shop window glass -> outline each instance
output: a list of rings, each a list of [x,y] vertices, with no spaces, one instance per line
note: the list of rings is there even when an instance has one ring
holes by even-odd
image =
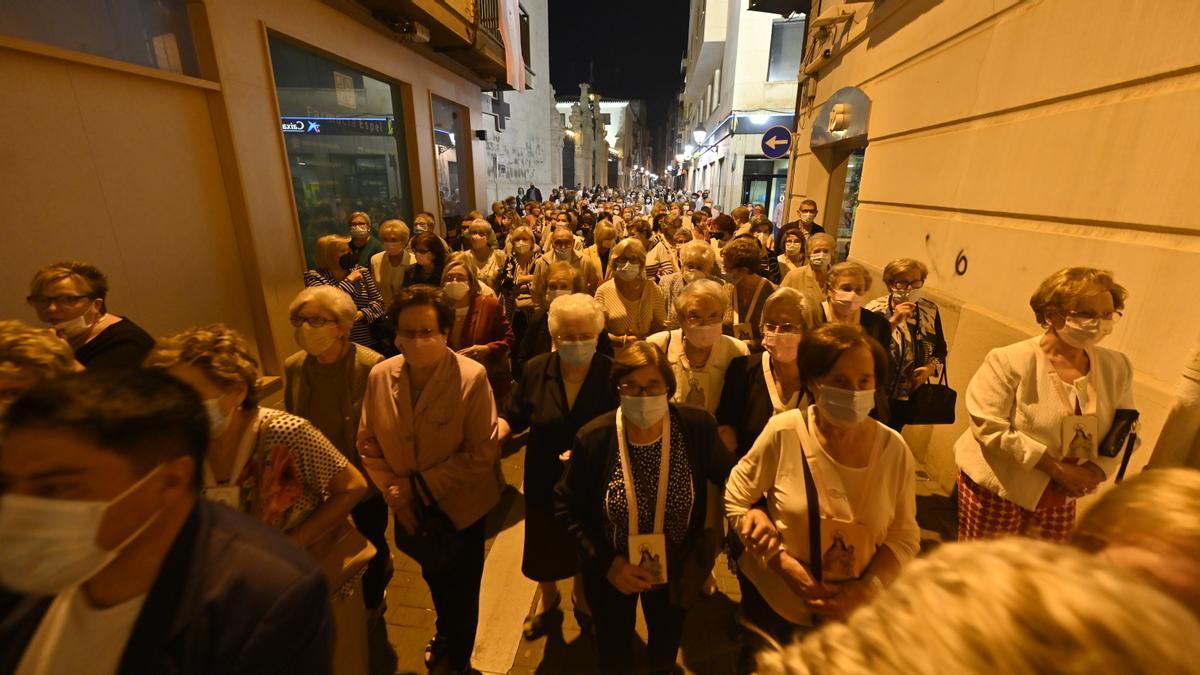
[[[460,234],[460,225],[466,213],[472,209],[473,198],[469,176],[470,161],[467,116],[468,112],[466,108],[434,95],[432,102],[435,159],[442,218],[446,228],[448,242],[454,246]]]
[[[327,234],[348,235],[349,214],[360,210],[369,214],[375,228],[386,219],[399,218],[411,223],[413,209],[400,88],[313,53],[272,35],[270,48],[277,93],[306,262],[311,268],[317,238]]]
[[[768,81],[774,82],[783,81],[796,81],[798,77],[803,51],[805,16],[801,14],[791,18],[775,20],[772,25],[771,38],[769,52]]]
[[[92,0],[0,0],[0,33],[27,40],[152,68],[194,76],[199,75],[190,26],[184,0],[109,0],[103,3]]]

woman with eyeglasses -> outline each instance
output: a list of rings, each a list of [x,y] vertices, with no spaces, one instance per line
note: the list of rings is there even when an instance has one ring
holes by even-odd
[[[470,253],[461,252],[451,255],[444,268],[442,282],[442,291],[454,308],[454,321],[449,337],[449,347],[459,354],[478,361],[487,369],[489,381],[498,401],[503,401],[510,388],[512,377],[509,355],[516,341],[498,296],[483,293],[484,286],[475,275]]]
[[[499,456],[496,408],[484,366],[448,348],[455,317],[454,306],[437,287],[418,285],[402,289],[389,308],[388,317],[396,323],[398,355],[376,365],[369,375],[356,444],[369,477],[382,494],[393,515],[398,547],[421,525],[419,504],[428,504],[431,498],[453,525],[442,554],[419,562],[437,612],[435,636],[425,648],[425,663],[430,669],[442,663],[457,672],[469,668],[478,623],[480,586],[484,559],[484,516],[499,502],[500,490],[494,469]]]
[[[604,312],[597,302],[585,293],[571,293],[553,300],[548,317],[554,350],[526,361],[520,382],[502,410],[499,425],[501,443],[514,434],[528,429],[524,481],[525,509],[525,533],[522,573],[540,585],[540,609],[525,620],[524,633],[530,640],[545,634],[562,617],[557,582],[575,576],[571,594],[575,617],[582,630],[590,632],[591,616],[584,592],[573,539],[554,517],[553,494],[577,432],[585,423],[617,407],[617,399],[609,381],[612,359],[596,351],[598,340],[604,329]]]
[[[290,321],[295,328],[295,338],[300,350],[286,359],[284,366],[284,407],[287,412],[305,418],[316,427],[355,468],[362,472],[363,466],[355,443],[369,371],[385,358],[378,353],[349,340],[357,309],[349,296],[330,285],[303,289],[289,306]],[[386,533],[388,517],[387,505],[378,491],[371,487],[351,512],[356,528],[376,547],[376,554],[369,564],[363,578],[363,601],[373,620],[381,616],[385,589],[393,573]]]
[[[596,291],[595,297],[604,306],[607,318],[606,329],[614,346],[618,350],[663,329],[665,325],[665,306],[662,294],[657,285],[645,276],[646,249],[638,238],[630,237],[616,244],[612,250],[608,278]]]
[[[444,265],[449,254],[445,242],[431,230],[419,230],[413,237],[410,243],[410,249],[413,255],[413,263],[408,266],[404,274],[404,287],[420,284],[440,286]]]
[[[1098,456],[1098,446],[1112,425],[1116,409],[1133,409],[1133,369],[1128,356],[1096,345],[1113,331],[1129,294],[1108,271],[1080,266],[1060,269],[1042,282],[1029,301],[1036,319],[1044,331],[1041,335],[990,351],[968,386],[965,399],[971,425],[957,441],[959,540],[1017,534],[1055,541],[1066,541],[1075,519],[1077,499],[1091,493],[1116,470],[1121,459]]]
[[[784,275],[780,286],[791,287],[816,299],[818,306],[825,297],[825,285],[834,260],[836,249],[836,239],[823,231],[806,236],[804,243],[806,258],[803,264]],[[797,228],[795,232],[803,232]]]
[[[659,286],[663,294],[666,311],[665,329],[670,330],[678,329],[680,325],[680,318],[676,311],[676,302],[685,287],[696,281],[704,279],[723,285],[724,280],[715,275],[716,261],[715,251],[707,242],[699,240],[691,240],[679,246],[680,271],[667,275],[660,279]],[[728,297],[724,303],[728,304]]]
[[[315,268],[307,271],[304,276],[305,287],[330,286],[337,288],[351,297],[357,308],[355,321],[350,336],[351,341],[369,348],[378,350],[380,344],[371,329],[371,324],[383,316],[385,305],[370,269],[357,264],[357,257],[350,249],[350,238],[337,235],[326,235],[317,240],[314,258]]]
[[[899,432],[912,419],[913,411],[910,395],[932,377],[943,372],[948,351],[942,327],[938,305],[923,295],[923,287],[929,271],[922,262],[908,258],[901,258],[888,263],[883,272],[883,280],[889,291],[887,295],[872,300],[864,308],[886,317],[891,328],[889,379],[892,385],[887,393],[889,401],[889,426]]]
[[[619,408],[588,423],[577,433],[564,474],[556,488],[556,515],[576,540],[583,567],[583,580],[594,620],[601,672],[633,673],[636,607],[640,598],[648,630],[648,671],[669,671],[675,664],[686,609],[694,603],[713,563],[702,542],[707,504],[706,483],[722,486],[734,458],[720,442],[712,416],[704,410],[670,403],[677,384],[664,352],[646,341],[631,342],[614,360],[610,384],[620,398]]]
[[[727,368],[716,413],[721,436],[726,445],[740,457],[744,456],[772,416],[796,408],[803,400],[802,374],[798,362],[798,346],[805,331],[809,328],[810,300],[794,289],[780,288],[773,292],[764,303],[761,323],[764,351],[734,358]]]
[[[76,361],[89,369],[121,369],[138,368],[154,344],[154,338],[130,320],[107,311],[108,278],[97,268],[84,262],[64,261],[55,263],[38,270],[30,283],[30,294],[26,299],[42,322],[49,325],[73,350]]]

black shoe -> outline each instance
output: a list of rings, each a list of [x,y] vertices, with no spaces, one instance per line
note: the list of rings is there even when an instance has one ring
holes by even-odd
[[[440,635],[435,635],[427,644],[424,651],[424,661],[426,668],[431,670],[445,657],[449,646],[446,638]]]
[[[561,625],[563,617],[560,609],[561,601],[561,593],[552,606],[535,615],[531,614],[526,618],[523,628],[523,634],[526,639],[533,640],[546,634],[551,626],[555,624]]]
[[[591,636],[595,636],[595,626],[593,618],[590,613],[585,613],[576,606],[573,610],[573,614],[581,633]]]

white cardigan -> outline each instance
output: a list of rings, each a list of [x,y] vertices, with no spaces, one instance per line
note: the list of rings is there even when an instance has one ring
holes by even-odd
[[[803,452],[798,429],[804,418],[801,410],[791,410],[772,417],[750,450],[733,469],[726,483],[725,502],[726,515],[734,524],[762,497],[767,497],[767,513],[780,533],[783,550],[807,565],[809,558],[808,510],[802,461]],[[915,460],[900,434],[876,422],[878,426],[870,463],[880,463],[876,474],[878,485],[853,487],[859,483],[851,478],[857,470],[837,464],[820,446],[814,449],[823,471],[836,471],[841,475],[856,518],[869,528],[876,548],[887,545],[902,565],[913,559],[919,550],[920,530],[916,520],[915,485]],[[748,551],[737,560],[741,570],[775,611],[793,623],[810,624],[812,618],[802,599],[794,593],[778,574],[767,567],[765,558]],[[813,408],[807,411],[811,420]]]
[[[965,401],[971,424],[955,444],[956,464],[976,483],[1028,510],[1034,510],[1050,481],[1049,475],[1034,467],[1045,453],[1061,459],[1060,423],[1063,416],[1074,412],[1066,409],[1056,388],[1057,378],[1039,345],[1040,336],[991,350],[969,384]],[[1079,397],[1081,410],[1098,416],[1100,439],[1109,431],[1116,408],[1134,408],[1132,383],[1133,369],[1128,357],[1117,351],[1096,347],[1086,350],[1091,364],[1089,373],[1074,385],[1070,398]],[[1110,476],[1121,459],[1101,457],[1094,462]]]
[[[750,354],[745,342],[722,334],[714,345],[702,372],[706,373],[705,408],[714,415],[720,401],[726,371],[730,362],[736,357]],[[690,382],[681,360],[685,346],[681,328],[669,331],[662,331],[647,337],[647,341],[655,345],[664,351],[676,378],[677,384],[674,400],[678,403],[686,403],[690,392]]]

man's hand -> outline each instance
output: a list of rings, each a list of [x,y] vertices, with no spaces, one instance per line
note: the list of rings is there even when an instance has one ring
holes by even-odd
[[[759,555],[766,556],[776,551],[780,543],[780,537],[778,531],[766,513],[759,509],[754,508],[747,511],[742,517],[739,528],[739,535],[750,550]]]
[[[651,589],[653,579],[650,573],[639,567],[628,562],[624,557],[615,556],[606,575],[609,582],[621,592],[628,595],[645,591]]]

